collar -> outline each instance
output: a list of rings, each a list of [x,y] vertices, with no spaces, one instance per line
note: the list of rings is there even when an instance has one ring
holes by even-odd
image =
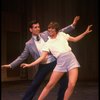
[[[36,42],[37,40],[35,35],[32,35],[32,37]],[[41,36],[39,35],[38,35],[39,37]]]

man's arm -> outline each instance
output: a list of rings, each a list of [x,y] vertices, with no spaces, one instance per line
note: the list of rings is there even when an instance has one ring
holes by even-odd
[[[65,27],[59,30],[61,32],[68,33],[72,32],[75,28],[80,18],[80,16],[76,16],[73,21],[71,25]],[[47,32],[49,31],[45,31],[43,32],[40,33],[48,36],[49,33]]]
[[[75,28],[80,18],[80,16],[76,16],[73,21],[72,24],[66,27],[61,29],[60,31],[67,33],[68,33],[72,32]]]
[[[26,59],[27,59],[27,58],[29,54],[27,46],[25,46],[24,50],[19,57],[17,57],[14,61],[9,64],[3,65],[0,67],[5,68],[12,68],[13,69],[20,64]]]

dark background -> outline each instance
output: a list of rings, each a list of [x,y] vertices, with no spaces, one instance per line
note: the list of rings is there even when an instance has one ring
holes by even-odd
[[[47,26],[50,21],[54,20],[60,23],[61,28],[71,24],[75,16],[79,15],[80,16],[80,20],[76,27],[75,31],[70,35],[75,36],[86,30],[87,25],[92,24],[93,24],[93,32],[92,32],[80,41],[76,43],[70,43],[71,48],[72,46],[73,51],[77,58],[81,66],[79,70],[79,80],[86,81],[98,81],[98,66],[99,68],[98,61],[98,51],[99,53],[98,46],[98,39],[99,41],[98,34],[98,23],[99,19],[98,10],[98,1],[96,0],[1,0],[1,62],[2,64],[9,63],[14,60],[17,56],[19,56],[22,51],[24,47],[24,43],[32,36],[30,35],[27,29],[28,22],[32,19],[38,19],[40,23],[41,27],[41,31],[43,31],[47,29]],[[19,68],[18,68],[14,71],[16,72],[9,70],[7,72],[8,77],[19,75]]]

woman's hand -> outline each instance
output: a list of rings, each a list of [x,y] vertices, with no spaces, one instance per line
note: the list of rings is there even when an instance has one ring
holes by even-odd
[[[93,31],[92,30],[91,27],[94,25],[88,25],[88,26],[85,32],[84,33],[84,34],[88,34]]]
[[[29,65],[31,64],[23,63],[19,66],[23,68],[30,67],[32,67]]]

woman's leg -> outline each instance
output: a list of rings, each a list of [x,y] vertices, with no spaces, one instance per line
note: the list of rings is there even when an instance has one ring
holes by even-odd
[[[64,74],[64,72],[59,72],[53,71],[53,72],[48,83],[43,90],[38,99],[39,100],[44,100],[44,99],[48,94],[50,91],[55,85]]]
[[[73,69],[72,69],[68,72],[68,76],[69,80],[68,83],[68,87],[66,91],[64,96],[64,100],[69,100],[70,97],[74,89],[78,76],[78,68],[77,67]]]
[[[66,90],[68,86],[68,75],[66,75],[66,72],[61,78],[59,81],[59,86],[57,96],[57,100],[64,100],[64,95]]]

